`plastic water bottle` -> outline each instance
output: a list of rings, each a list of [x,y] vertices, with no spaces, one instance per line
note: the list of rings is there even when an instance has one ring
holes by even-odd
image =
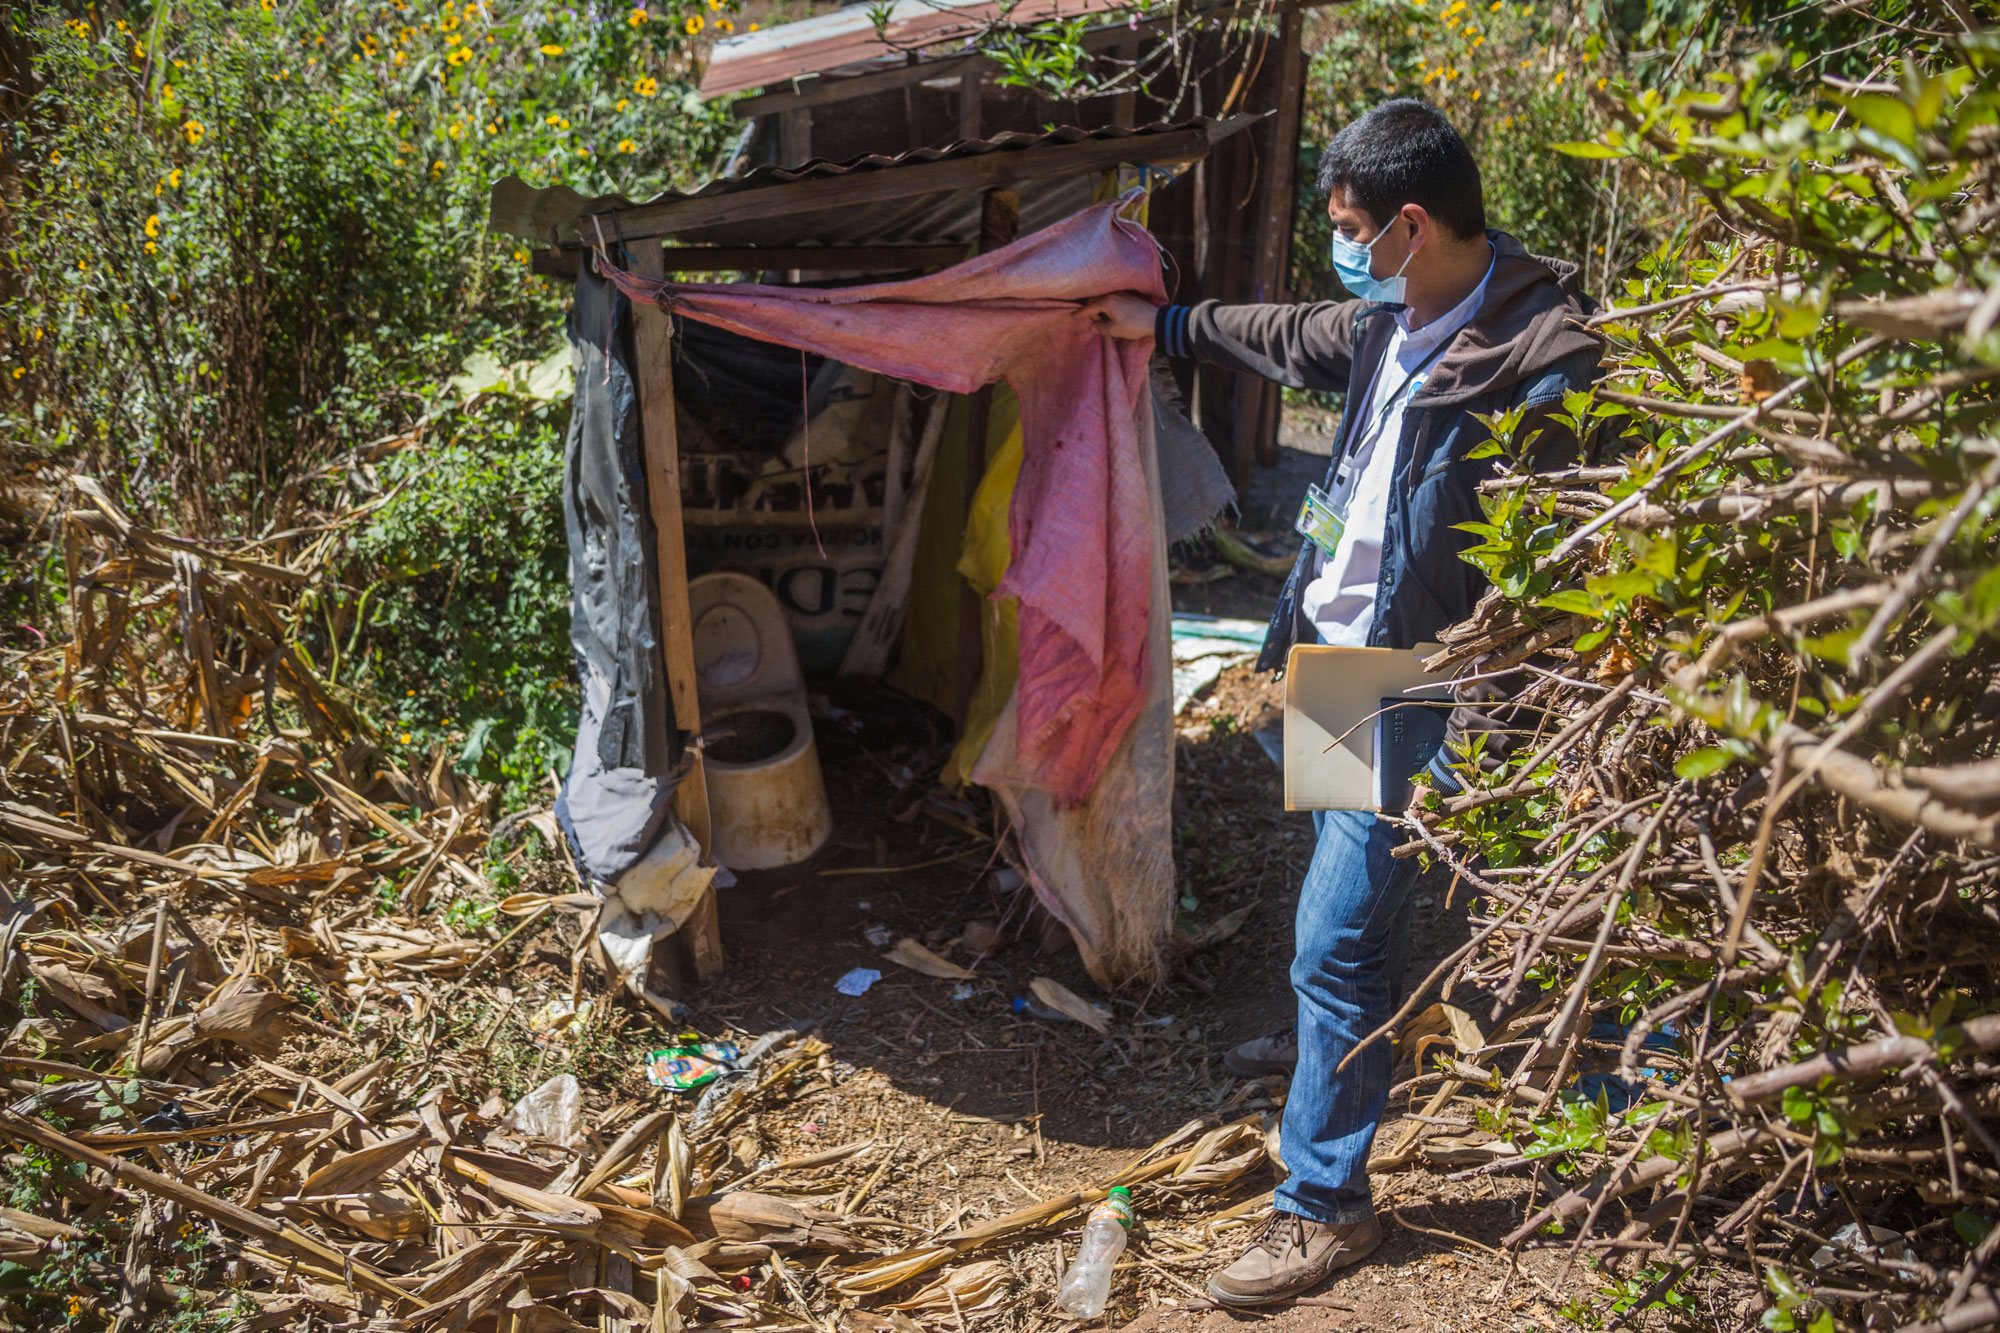
[[[1091,1212],[1083,1231],[1077,1259],[1061,1279],[1057,1296],[1057,1306],[1078,1319],[1093,1319],[1102,1313],[1108,1301],[1113,1267],[1126,1245],[1127,1233],[1136,1220],[1128,1189],[1113,1186],[1106,1199]]]

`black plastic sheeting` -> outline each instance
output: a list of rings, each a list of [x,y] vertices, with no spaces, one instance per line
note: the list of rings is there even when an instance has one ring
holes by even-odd
[[[571,579],[571,638],[583,699],[573,759],[554,810],[587,873],[612,882],[650,849],[667,816],[689,738],[674,728],[657,629],[656,539],[646,495],[630,305],[609,282],[593,275],[582,263],[566,328],[577,363],[571,422],[566,440],[562,495]]]

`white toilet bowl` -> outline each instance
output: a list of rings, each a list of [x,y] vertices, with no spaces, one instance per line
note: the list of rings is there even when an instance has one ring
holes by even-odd
[[[712,855],[720,864],[734,870],[775,868],[804,860],[825,843],[833,828],[795,646],[776,595],[755,579],[737,572],[715,572],[690,581],[689,595],[710,814]]]

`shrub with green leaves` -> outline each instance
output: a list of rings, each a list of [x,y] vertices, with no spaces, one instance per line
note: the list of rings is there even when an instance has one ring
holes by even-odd
[[[1608,341],[1606,383],[1566,400],[1557,420],[1588,438],[1588,457],[1558,473],[1531,472],[1532,431],[1518,415],[1494,419],[1496,465],[1468,556],[1495,585],[1473,620],[1448,632],[1445,661],[1492,673],[1518,666],[1514,754],[1454,794],[1431,793],[1412,829],[1486,896],[1487,921],[1454,963],[1510,1009],[1545,991],[1541,1007],[1481,1059],[1495,1085],[1480,1120],[1557,1174],[1557,1187],[1508,1239],[1517,1246],[1557,1241],[1601,1257],[1619,1306],[1690,1327],[1671,1303],[1690,1283],[1732,1285],[1763,1304],[1768,1329],[1857,1327],[1865,1300],[1903,1325],[1966,1326],[1968,1298],[1995,1258],[2000,1148],[1987,1126],[2000,1099],[2000,776],[2000,322],[2000,50],[1990,6],[1807,9],[1660,4],[1641,16],[1615,11],[1604,40],[1628,48],[1604,96],[1613,125],[1562,148],[1580,161],[1615,162],[1692,206],[1629,274],[1596,324]],[[1821,1244],[1857,1218],[1908,1237],[1898,1254]],[[1635,1293],[1623,1272],[1643,1258],[1658,1274]]]
[[[0,18],[33,72],[24,114],[4,129],[17,175],[0,236],[9,281],[0,291],[0,426],[13,453],[100,476],[120,503],[151,522],[218,539],[313,528],[346,504],[388,498],[350,538],[338,585],[320,589],[324,628],[296,648],[332,673],[393,745],[444,746],[484,777],[538,785],[571,725],[574,691],[566,646],[567,592],[557,500],[563,403],[491,394],[466,407],[446,382],[471,361],[537,361],[561,347],[562,287],[528,272],[528,250],[486,231],[488,188],[501,175],[641,198],[700,178],[730,130],[726,112],[694,96],[692,43],[734,27],[736,0],[688,0],[568,9],[466,0],[348,5],[309,0],[201,0],[132,8],[32,1]],[[5,593],[30,626],[52,615],[52,595],[29,573]]]

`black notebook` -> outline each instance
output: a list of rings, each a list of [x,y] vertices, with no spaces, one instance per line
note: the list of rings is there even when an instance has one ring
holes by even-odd
[[[1406,697],[1380,699],[1381,712],[1376,721],[1374,756],[1375,799],[1378,810],[1394,812],[1406,809],[1414,798],[1412,779],[1429,765],[1444,743],[1449,706],[1414,702]]]

